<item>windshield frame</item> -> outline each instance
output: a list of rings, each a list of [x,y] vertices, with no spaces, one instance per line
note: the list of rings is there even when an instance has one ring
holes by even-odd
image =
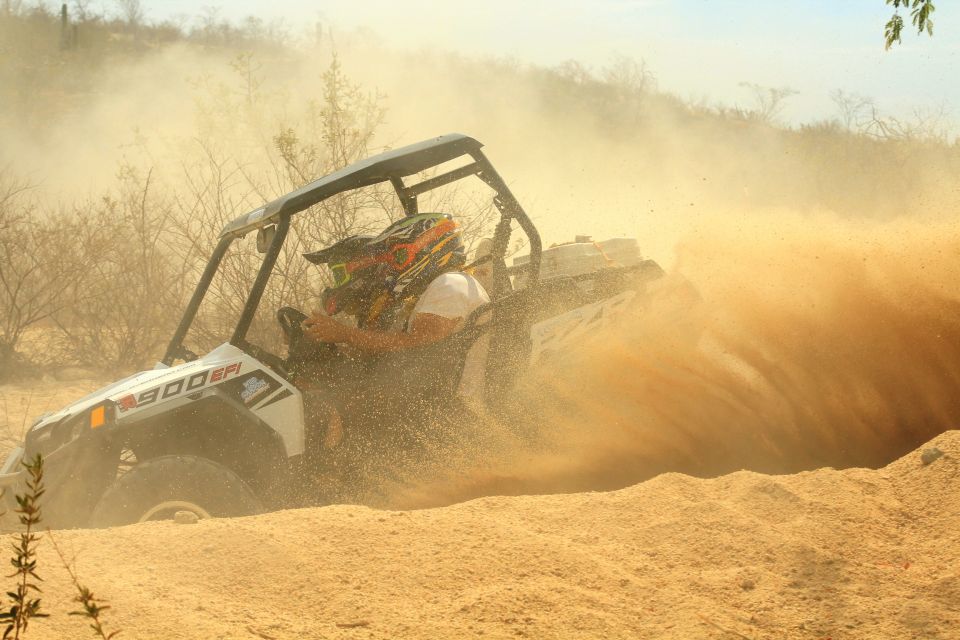
[[[405,165],[395,173],[387,171],[369,175],[385,160],[395,163],[410,157],[419,158],[419,164],[427,168],[449,161],[449,157],[435,155],[435,150],[445,136],[366,159],[335,172],[239,218],[225,228],[215,249],[208,262],[161,362],[167,366],[193,355],[182,344],[229,247],[252,231],[275,223],[277,230],[262,262],[229,342],[244,351],[251,351],[246,337],[289,231],[292,217],[337,194],[390,181],[407,216],[418,215],[417,199],[420,194],[475,175],[494,192],[493,202],[502,216],[495,228],[490,256],[493,262],[491,299],[495,301],[512,289],[505,259],[512,231],[511,222],[516,220],[529,241],[530,258],[525,268],[528,286],[535,286],[539,279],[542,246],[539,233],[506,184],[480,149],[480,142],[455,133],[453,143],[466,144],[452,159],[469,155],[471,163],[407,186],[403,180],[409,167]],[[344,179],[355,174],[361,179],[352,181]]]

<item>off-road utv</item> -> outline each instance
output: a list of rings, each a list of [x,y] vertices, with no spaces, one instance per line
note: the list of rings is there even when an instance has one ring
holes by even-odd
[[[43,505],[46,521],[53,527],[107,526],[169,518],[179,511],[191,511],[201,517],[246,515],[265,510],[324,503],[332,499],[315,480],[346,468],[326,460],[305,420],[304,395],[291,372],[293,359],[303,357],[299,321],[303,316],[289,307],[278,311],[279,323],[290,339],[290,354],[271,353],[248,340],[248,333],[295,216],[340,193],[390,182],[407,216],[418,215],[418,196],[461,179],[479,178],[491,192],[499,216],[488,257],[490,303],[476,310],[453,336],[429,346],[379,359],[374,366],[360,369],[345,391],[341,371],[330,388],[351,395],[344,429],[362,430],[368,443],[416,456],[416,446],[431,434],[430,423],[446,418],[462,424],[469,416],[438,416],[456,393],[467,352],[481,342],[486,351],[484,387],[488,415],[503,416],[511,388],[528,367],[556,352],[632,300],[643,282],[663,275],[657,264],[637,258],[622,266],[606,254],[623,249],[622,242],[605,247],[582,238],[575,246],[544,251],[536,228],[481,150],[481,143],[464,135],[450,134],[371,157],[332,173],[227,224],[162,359],[155,368],[118,381],[36,421],[0,471],[8,513],[14,512],[13,495],[22,491],[25,478],[21,461],[43,454],[47,490]],[[255,232],[262,262],[231,336],[206,354],[198,357],[183,343],[231,244]],[[515,225],[527,237],[529,256],[508,267],[506,257]],[[340,367],[336,346],[311,349],[316,369]],[[555,255],[551,278],[540,278],[543,254]],[[434,169],[447,163],[455,169]]]

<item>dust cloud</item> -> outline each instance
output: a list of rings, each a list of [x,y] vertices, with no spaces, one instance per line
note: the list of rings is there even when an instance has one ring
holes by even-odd
[[[508,59],[469,59],[438,50],[403,51],[387,48],[370,33],[335,33],[298,48],[233,50],[173,43],[107,59],[81,75],[84,92],[30,92],[27,87],[0,87],[0,97],[17,96],[0,115],[0,166],[14,167],[53,202],[68,202],[112,190],[122,166],[151,170],[154,183],[168,193],[179,195],[213,158],[227,174],[220,186],[236,205],[235,216],[285,192],[277,180],[276,135],[293,130],[303,145],[321,144],[324,101],[323,75],[335,58],[358,92],[383,109],[370,152],[456,131],[477,137],[548,243],[567,241],[579,233],[599,237],[639,235],[642,251],[668,268],[674,264],[676,243],[712,219],[780,208],[799,212],[836,211],[843,217],[885,219],[928,211],[932,201],[957,207],[956,161],[920,144],[901,153],[874,140],[851,138],[834,123],[812,123],[812,132],[786,130],[704,104],[691,104],[656,90],[656,72],[634,60],[614,60],[608,69],[590,69],[573,63],[550,71]],[[356,114],[358,131],[377,119],[370,114]],[[64,61],[77,74],[79,62]]]
[[[111,188],[121,162],[152,167],[156,183],[174,194],[183,188],[198,157],[229,158],[235,167],[220,185],[239,214],[279,194],[269,156],[275,135],[289,126],[307,141],[320,134],[308,126],[322,105],[322,75],[336,57],[362,94],[380,95],[385,117],[375,136],[377,148],[392,147],[456,130],[478,138],[550,244],[584,232],[598,237],[638,236],[642,250],[671,271],[641,313],[568,354],[565,368],[535,373],[528,390],[518,391],[536,431],[535,441],[504,435],[496,458],[400,495],[397,503],[435,504],[482,494],[608,489],[636,482],[669,469],[710,476],[743,467],[768,472],[787,472],[819,466],[881,465],[955,424],[960,406],[960,322],[956,313],[960,294],[955,157],[925,144],[888,146],[824,126],[820,132],[786,130],[689,104],[655,90],[655,76],[642,76],[599,101],[605,85],[579,72],[551,73],[510,60],[475,60],[426,49],[414,52],[387,50],[368,34],[341,34],[295,50],[234,53],[185,45],[169,45],[105,64],[68,110],[41,109],[43,121],[3,120],[0,162],[29,175],[51,199],[68,200]]]
[[[519,396],[537,433],[533,446],[513,438],[490,460],[398,493],[400,504],[431,507],[481,495],[616,490],[670,470],[709,477],[741,469],[780,474],[822,467],[883,466],[945,430],[955,428],[960,410],[960,234],[954,225],[903,220],[882,224],[842,220],[830,215],[805,216],[780,213],[714,221],[680,243],[677,270],[651,292],[647,303],[619,324],[577,346],[560,366],[537,372]]]

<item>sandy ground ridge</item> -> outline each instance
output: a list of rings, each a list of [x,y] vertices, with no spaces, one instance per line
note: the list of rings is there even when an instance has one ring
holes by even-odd
[[[740,472],[707,481],[671,473],[620,491],[556,496],[490,497],[439,509],[393,512],[343,506],[289,511],[242,519],[203,521],[195,525],[150,523],[103,531],[56,532],[84,582],[113,606],[106,618],[110,629],[123,628],[123,638],[356,638],[519,637],[552,638],[960,638],[960,470],[960,432],[952,430],[931,442],[946,454],[926,467],[917,451],[881,469],[819,470],[781,477]],[[30,626],[33,638],[89,638],[81,620],[69,616],[71,588],[48,543],[39,551],[45,605],[52,616]]]

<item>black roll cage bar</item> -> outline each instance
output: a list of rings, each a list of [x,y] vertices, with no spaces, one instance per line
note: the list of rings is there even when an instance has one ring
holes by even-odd
[[[531,259],[525,268],[528,286],[535,286],[539,279],[542,244],[539,233],[504,181],[481,150],[482,144],[473,138],[460,134],[449,134],[370,157],[314,181],[227,224],[220,234],[220,240],[206,266],[161,362],[168,366],[187,353],[182,345],[210,285],[227,251],[233,242],[254,230],[275,224],[276,231],[266,253],[230,341],[233,345],[245,350],[251,349],[246,337],[288,232],[293,216],[336,194],[389,181],[393,187],[407,216],[417,215],[419,195],[467,177],[476,176],[495,192],[493,202],[502,216],[495,229],[490,256],[493,262],[491,299],[496,301],[511,289],[505,258],[511,234],[511,221],[516,220],[528,238]],[[404,178],[466,155],[472,157],[472,162],[409,186],[404,183]]]

